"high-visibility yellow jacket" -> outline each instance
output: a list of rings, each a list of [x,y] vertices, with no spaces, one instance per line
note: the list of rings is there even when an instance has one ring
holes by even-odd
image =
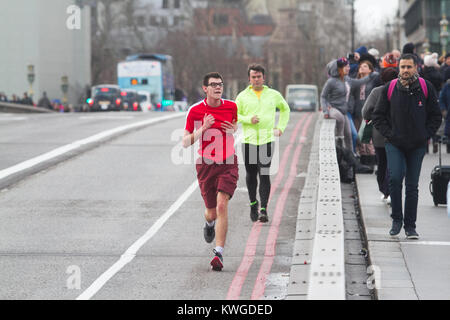
[[[261,145],[276,141],[272,130],[276,128],[284,132],[288,123],[290,114],[290,110],[289,106],[281,94],[277,91],[266,86],[265,85],[259,99],[250,85],[238,95],[235,101],[238,107],[238,122],[243,124],[244,138],[243,143],[255,145]],[[279,125],[275,127],[276,108],[280,110]],[[252,125],[251,120],[256,114],[259,118],[260,122]]]

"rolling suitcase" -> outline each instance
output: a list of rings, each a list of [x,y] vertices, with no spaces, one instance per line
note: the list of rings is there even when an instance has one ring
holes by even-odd
[[[441,156],[441,143],[448,143],[446,137],[439,140],[439,165],[434,167],[431,173],[430,191],[433,198],[434,205],[437,206],[440,204],[447,204],[447,197],[446,199],[447,191],[447,186],[450,179],[450,166],[443,166]]]

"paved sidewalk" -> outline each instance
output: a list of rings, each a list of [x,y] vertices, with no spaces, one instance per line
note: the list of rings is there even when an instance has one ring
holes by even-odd
[[[388,236],[391,225],[390,208],[381,201],[375,175],[357,175],[356,179],[361,209],[361,213],[367,237],[370,261],[375,271],[374,277],[376,281],[376,293],[379,300],[407,300],[450,299],[450,219],[447,215],[446,206],[435,207],[429,191],[430,175],[432,170],[438,163],[438,154],[427,154],[424,159],[419,186],[419,200],[417,226],[417,231],[420,236],[420,240],[406,240],[404,230],[395,239]],[[442,158],[443,165],[450,165],[450,154],[443,153]]]

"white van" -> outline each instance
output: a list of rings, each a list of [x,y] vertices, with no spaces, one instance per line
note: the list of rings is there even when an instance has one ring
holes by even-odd
[[[314,112],[318,110],[319,104],[318,91],[318,87],[315,85],[303,85],[291,84],[286,87],[286,93],[285,98],[290,107],[291,111],[310,111]]]

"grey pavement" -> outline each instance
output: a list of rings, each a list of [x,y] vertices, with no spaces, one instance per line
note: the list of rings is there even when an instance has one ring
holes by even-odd
[[[374,270],[375,288],[378,300],[426,300],[435,299],[450,300],[450,219],[447,215],[446,206],[442,205],[435,207],[429,189],[432,168],[438,164],[438,154],[426,154],[423,164],[419,185],[419,199],[417,225],[417,231],[420,236],[420,240],[406,240],[404,230],[395,238],[389,237],[389,231],[391,226],[390,209],[385,203],[381,202],[375,175],[357,175],[356,178],[362,217],[367,238],[370,260]],[[445,154],[445,146],[442,158],[443,165],[450,164],[450,154]]]

